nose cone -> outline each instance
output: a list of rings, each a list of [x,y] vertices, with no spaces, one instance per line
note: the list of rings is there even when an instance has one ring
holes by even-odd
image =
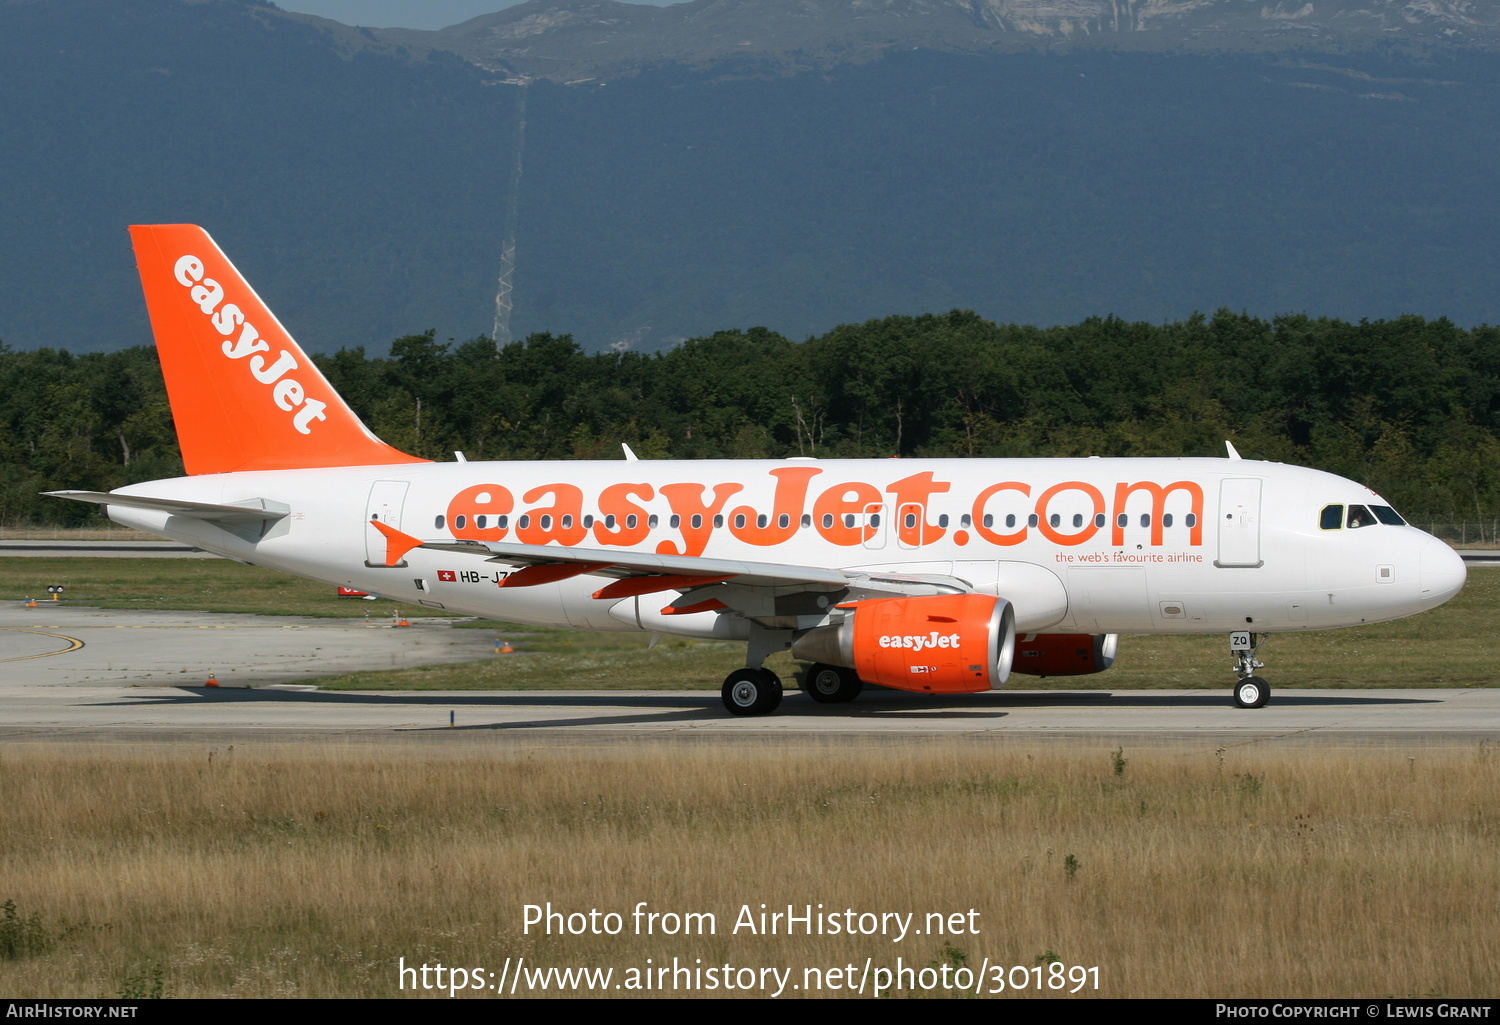
[[[1460,556],[1448,544],[1433,538],[1423,549],[1420,558],[1420,580],[1422,601],[1436,605],[1445,602],[1458,593],[1466,581],[1466,567]]]

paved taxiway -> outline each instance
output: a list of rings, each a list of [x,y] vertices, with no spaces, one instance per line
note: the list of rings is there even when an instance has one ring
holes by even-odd
[[[997,735],[1173,738],[1414,743],[1471,742],[1500,737],[1500,689],[1394,690],[1280,690],[1265,710],[1231,708],[1227,683],[1223,691],[1011,691],[935,699],[875,689],[851,705],[825,707],[791,690],[778,715],[739,719],[725,713],[715,692],[316,692],[281,689],[315,674],[492,658],[490,631],[454,629],[427,621],[403,630],[355,621],[190,613],[119,612],[66,607],[0,608],[0,738],[234,734],[319,735],[554,731],[608,735]],[[227,686],[214,690],[199,686],[210,670]]]

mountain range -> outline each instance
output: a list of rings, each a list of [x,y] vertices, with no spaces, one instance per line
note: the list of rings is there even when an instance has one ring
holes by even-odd
[[[660,8],[595,0],[536,0],[436,32],[362,29],[281,11],[263,0],[0,0],[0,339],[12,346],[107,350],[150,340],[124,230],[127,223],[203,223],[309,349],[384,348],[393,337],[435,328],[440,338],[568,332],[589,349],[663,346],[718,330],[763,325],[795,339],[867,318],[968,308],[995,320],[1047,325],[1106,315],[1163,322],[1222,307],[1268,316],[1286,312],[1373,319],[1409,312],[1469,324],[1500,321],[1500,139],[1498,0],[1317,0],[1296,6],[1247,0],[701,0]]]
[[[1493,48],[1500,40],[1500,5],[1482,0],[895,0],[695,0],[663,7],[603,0],[534,0],[435,32],[389,29],[374,32],[379,39],[454,52],[481,66],[511,73],[567,80],[591,74],[618,74],[646,63],[667,60],[699,64],[744,57],[799,67],[829,67],[910,48],[980,54],[1085,48],[1164,52],[1339,50],[1395,43],[1406,46],[1463,45]]]

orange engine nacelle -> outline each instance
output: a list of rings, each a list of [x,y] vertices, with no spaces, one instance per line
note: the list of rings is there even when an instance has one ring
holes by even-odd
[[[1036,634],[1023,636],[1016,641],[1013,671],[1023,674],[1044,677],[1078,676],[1103,672],[1111,666],[1115,658],[1119,635]]]
[[[961,594],[875,599],[839,606],[847,612],[841,624],[816,628],[803,635],[792,647],[793,657],[853,668],[865,682],[904,690],[932,693],[986,692],[1003,684],[1010,674],[1015,639],[1013,610],[1006,600],[987,595]]]

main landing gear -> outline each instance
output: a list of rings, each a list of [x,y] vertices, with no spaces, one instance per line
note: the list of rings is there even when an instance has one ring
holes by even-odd
[[[1246,631],[1235,631],[1230,634],[1230,650],[1235,659],[1234,670],[1239,678],[1234,687],[1233,694],[1235,706],[1239,708],[1260,708],[1266,705],[1270,696],[1270,685],[1263,679],[1253,674],[1255,670],[1264,667],[1264,663],[1254,658],[1262,639],[1260,635]]]
[[[854,700],[862,691],[863,683],[853,669],[820,663],[816,663],[807,670],[803,689],[808,696],[819,703],[842,703]]]
[[[761,668],[743,668],[732,673],[726,678],[721,691],[721,697],[726,708],[733,714],[741,716],[765,715],[774,711],[782,701],[783,688],[780,678],[772,671]]]
[[[783,686],[777,674],[763,668],[744,668],[731,673],[724,682],[721,694],[724,705],[732,714],[745,716],[770,714],[779,706],[783,695]],[[807,669],[803,690],[812,699],[821,703],[842,703],[852,701],[862,692],[863,683],[853,669],[818,663]]]

